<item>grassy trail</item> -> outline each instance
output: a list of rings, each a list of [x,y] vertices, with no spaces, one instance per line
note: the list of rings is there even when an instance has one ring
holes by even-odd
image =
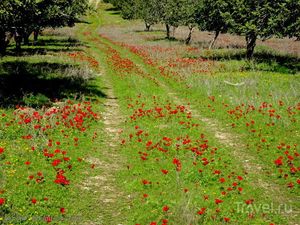
[[[99,61],[102,69],[101,75],[106,91],[107,99],[104,105],[105,109],[103,114],[105,135],[106,139],[99,149],[105,162],[100,162],[94,158],[90,158],[91,162],[97,165],[101,170],[101,175],[90,178],[88,183],[92,183],[92,190],[103,190],[95,194],[95,198],[99,198],[99,206],[102,216],[95,221],[91,221],[87,224],[121,224],[126,220],[128,224],[137,223],[139,219],[145,223],[145,215],[139,215],[147,208],[136,209],[133,204],[139,197],[130,193],[140,189],[135,187],[136,183],[130,179],[139,179],[139,175],[134,174],[130,177],[125,171],[121,177],[117,177],[122,171],[134,164],[135,159],[130,152],[126,152],[132,145],[122,151],[119,144],[122,138],[129,135],[131,125],[128,121],[131,113],[128,107],[128,100],[142,95],[142,100],[147,104],[154,95],[172,104],[184,106],[192,116],[193,120],[201,125],[199,131],[205,131],[210,141],[222,149],[222,157],[231,160],[226,171],[241,171],[247,179],[244,188],[249,190],[244,196],[260,196],[258,202],[271,202],[277,206],[284,202],[290,203],[293,207],[294,211],[276,213],[270,217],[263,218],[257,217],[250,224],[266,224],[273,219],[281,224],[295,224],[299,221],[298,204],[294,194],[291,194],[280,186],[273,183],[263,171],[267,170],[268,166],[261,162],[258,155],[249,152],[243,143],[239,134],[233,132],[224,127],[218,119],[212,119],[203,115],[197,104],[197,94],[193,95],[193,91],[185,90],[185,84],[175,84],[170,79],[160,76],[158,69],[145,63],[142,58],[125,47],[103,36],[99,36],[98,30],[100,26],[115,18],[115,16],[108,16],[106,12],[101,12],[99,16],[94,15],[91,19],[92,24],[81,25],[78,34],[81,40],[89,44],[87,52]],[[199,223],[212,224],[208,220],[202,220],[190,214],[189,209],[195,207],[189,201],[183,202],[183,206],[177,210],[178,215],[168,215],[168,219],[173,219],[172,224]],[[152,129],[148,121],[143,121],[143,125]],[[173,190],[179,195],[182,187]],[[187,217],[179,218],[181,213],[187,213]],[[238,224],[249,224],[245,219],[242,223],[240,220]],[[128,215],[128,210],[132,207],[133,212]],[[224,221],[215,222],[213,224],[223,224]],[[189,198],[192,198],[196,193],[192,193]],[[175,134],[169,130],[167,134]],[[121,68],[116,68],[118,62]],[[172,127],[174,124],[164,124]],[[238,221],[238,217],[232,220]],[[127,158],[128,162],[123,162]]]

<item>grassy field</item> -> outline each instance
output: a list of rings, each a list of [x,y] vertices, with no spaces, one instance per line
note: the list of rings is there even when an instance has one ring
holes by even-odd
[[[0,224],[136,224],[172,224],[176,225],[203,224],[299,224],[300,154],[299,150],[300,138],[300,67],[299,50],[294,41],[273,39],[264,43],[260,42],[255,55],[255,60],[250,62],[243,59],[244,51],[241,37],[222,35],[215,50],[206,50],[209,41],[207,33],[197,32],[191,46],[186,46],[182,43],[183,31],[179,30],[174,41],[165,40],[160,25],[150,32],[144,32],[141,21],[125,21],[109,5],[98,4],[99,9],[86,17],[88,23],[80,24],[71,29],[47,30],[37,46],[24,47],[21,56],[15,56],[12,47],[0,63],[1,104],[0,145],[1,184],[0,189]]]

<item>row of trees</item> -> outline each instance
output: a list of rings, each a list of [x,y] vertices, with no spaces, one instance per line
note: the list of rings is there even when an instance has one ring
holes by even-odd
[[[257,39],[267,39],[273,36],[282,37],[296,37],[299,41],[300,35],[300,0],[261,0],[257,1],[251,0],[146,0],[125,0],[121,1],[115,0],[106,0],[121,9],[122,14],[125,19],[144,19],[147,31],[151,26],[157,23],[163,23],[166,27],[167,38],[171,37],[171,26],[174,29],[179,26],[186,26],[190,29],[186,39],[186,44],[190,44],[193,30],[197,27],[201,30],[214,32],[215,34],[210,46],[213,47],[215,41],[220,33],[228,32],[246,36],[247,58],[252,58]]]
[[[14,37],[18,51],[21,47],[22,42],[28,45],[29,37],[33,32],[35,42],[37,41],[38,35],[41,30],[48,27],[57,28],[55,27],[70,26],[74,25],[74,23],[79,21],[79,17],[85,13],[88,8],[88,0],[0,0],[0,53],[4,53],[9,43],[10,39]]]

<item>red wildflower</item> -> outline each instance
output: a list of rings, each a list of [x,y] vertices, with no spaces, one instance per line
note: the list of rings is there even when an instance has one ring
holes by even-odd
[[[199,215],[203,215],[205,213],[206,209],[207,208],[202,208],[196,213]]]
[[[215,169],[214,174],[218,174],[217,175],[221,174],[221,171],[220,170],[216,170]]]
[[[160,171],[164,174],[168,174],[168,170],[163,169]]]
[[[5,199],[4,198],[0,198],[0,206],[4,204],[5,203]]]
[[[0,154],[2,154],[4,152],[4,148],[0,148]]]
[[[215,199],[215,203],[218,204],[222,203],[224,201],[220,199]]]
[[[33,204],[36,204],[37,202],[38,201],[34,198],[32,198],[31,201]]]
[[[151,182],[147,180],[142,180],[142,183],[145,185],[152,183]]]
[[[60,208],[60,211],[63,215],[65,212],[65,208]]]
[[[289,182],[287,186],[290,188],[293,188],[294,186],[294,185],[291,181],[290,184]]]
[[[52,222],[52,218],[49,216],[47,216],[44,218],[47,223],[48,223]]]
[[[245,200],[245,202],[247,205],[252,204],[254,200],[252,199],[248,199],[250,200]]]
[[[25,165],[30,165],[32,163],[28,161],[27,162],[26,160]]]
[[[179,159],[175,158],[173,160],[173,164],[176,165],[176,171],[180,171],[182,167],[181,168],[181,163]]]
[[[279,166],[283,165],[282,158],[283,157],[279,157],[279,158],[274,161],[274,163],[277,165],[275,166]]]
[[[143,197],[146,198],[150,195],[147,194],[143,194]]]
[[[225,181],[225,178],[221,178],[218,180],[222,183],[226,182]]]
[[[52,166],[58,166],[60,164],[61,160],[59,159],[55,159],[54,161],[53,159]]]
[[[243,177],[239,176],[237,176],[238,180],[241,180],[239,181],[243,180]]]
[[[169,208],[167,205],[165,206],[161,209],[165,212],[166,212],[170,209]]]
[[[230,220],[230,218],[225,217],[224,220],[225,222],[229,222]]]

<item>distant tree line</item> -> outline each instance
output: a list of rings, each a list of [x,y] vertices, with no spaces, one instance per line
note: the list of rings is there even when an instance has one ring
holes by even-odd
[[[143,19],[148,32],[153,24],[164,23],[166,27],[166,34],[167,38],[172,38],[172,31],[179,26],[186,26],[190,29],[186,39],[186,44],[190,43],[194,28],[198,27],[200,30],[214,32],[214,37],[210,44],[210,48],[212,48],[219,34],[227,32],[245,36],[247,49],[246,54],[248,59],[252,58],[257,39],[260,38],[264,40],[274,36],[281,37],[296,37],[298,41],[300,38],[300,0],[261,0],[257,1],[253,0],[146,0],[125,0],[121,1],[117,0],[104,0],[111,3],[121,11],[123,18],[128,19]]]
[[[48,27],[55,28],[65,26],[72,26],[74,23],[79,21],[79,17],[85,13],[88,8],[88,0],[0,0],[0,53],[4,54],[11,39],[14,37],[17,51],[21,48],[21,44],[24,43],[25,45],[29,43],[29,36],[34,32],[34,42],[36,43],[40,31]]]

